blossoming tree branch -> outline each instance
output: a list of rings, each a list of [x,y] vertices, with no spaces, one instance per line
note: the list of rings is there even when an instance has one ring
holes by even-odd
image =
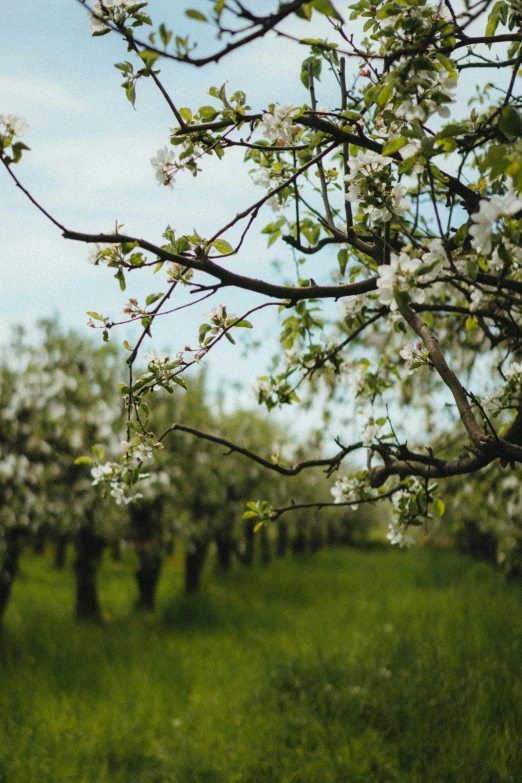
[[[126,302],[120,321],[90,311],[88,326],[101,329],[105,340],[121,321],[140,320],[143,330],[135,345],[126,343],[128,378],[120,387],[127,411],[127,431],[120,460],[93,466],[93,478],[123,503],[138,495],[142,466],[172,431],[181,430],[221,444],[285,475],[321,465],[332,477],[334,503],[350,506],[390,498],[395,518],[387,537],[404,547],[414,541],[407,529],[443,513],[444,505],[436,493],[438,479],[475,473],[496,463],[513,468],[522,460],[522,220],[522,98],[517,89],[522,57],[522,9],[518,0],[453,4],[450,0],[361,0],[352,4],[322,0],[279,2],[268,14],[255,2],[208,0],[185,14],[216,30],[215,47],[202,54],[191,39],[149,19],[145,4],[124,0],[84,2],[93,36],[109,35],[128,58],[117,63],[126,97],[138,109],[141,83],[152,80],[172,112],[172,127],[165,129],[165,145],[150,160],[159,186],[181,189],[186,176],[204,177],[208,158],[224,159],[238,147],[261,195],[209,235],[180,235],[168,224],[162,238],[128,236],[117,223],[114,231],[87,234],[62,224],[24,186],[19,164],[27,151],[25,121],[11,114],[1,116],[1,160],[13,180],[68,239],[90,245],[90,263],[112,267],[123,290],[127,276],[152,267],[164,278],[164,291]],[[323,388],[331,405],[355,403],[364,417],[359,439],[350,443],[339,430],[333,456],[313,455],[295,465],[251,452],[237,444],[174,421],[164,434],[150,431],[151,392],[185,384],[186,371],[218,349],[223,338],[234,343],[243,329],[254,329],[266,307],[277,307],[281,317],[280,361],[274,372],[259,379],[258,398],[268,408],[293,405]],[[272,104],[260,105],[247,85],[211,87],[203,105],[179,106],[175,86],[179,70],[218,62],[265,36],[290,41],[305,54],[295,85],[308,99],[280,103],[275,86]],[[193,308],[212,300],[191,346],[181,346],[175,357],[141,352],[157,318],[180,309],[178,293],[189,289]],[[241,273],[243,246],[248,233],[259,231],[294,255],[296,273],[292,279],[275,280],[273,269],[256,278]],[[260,303],[247,313],[232,314],[227,307],[227,290],[235,288],[257,293]],[[299,503],[275,509],[253,500],[245,513],[263,522],[299,507]],[[347,466],[349,454],[366,453],[366,468],[351,474]],[[324,106],[320,94],[328,80],[336,86],[334,105]],[[421,410],[426,415],[415,431],[398,425]],[[296,20],[309,22],[310,38],[293,35]],[[314,38],[315,21],[328,23],[329,37]],[[363,33],[356,37],[352,26],[364,21]],[[145,373],[134,370],[144,358]]]

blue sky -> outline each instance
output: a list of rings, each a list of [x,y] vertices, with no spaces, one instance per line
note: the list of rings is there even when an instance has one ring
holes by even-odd
[[[125,97],[114,63],[130,58],[121,40],[112,35],[91,38],[86,10],[75,0],[26,0],[3,7],[0,35],[0,113],[13,113],[27,118],[30,128],[24,140],[31,148],[15,171],[28,189],[59,220],[72,229],[94,232],[111,230],[117,218],[127,232],[158,242],[168,222],[181,233],[196,231],[205,237],[263,193],[252,184],[240,153],[227,155],[224,162],[204,160],[204,171],[195,179],[187,173],[178,176],[173,191],[158,186],[149,159],[168,142],[168,128],[176,122],[152,83],[139,83],[135,112]],[[0,232],[2,292],[0,314],[0,341],[5,341],[13,324],[23,323],[30,329],[38,318],[57,313],[64,324],[93,335],[86,325],[86,310],[96,310],[117,320],[128,295],[143,300],[146,293],[165,289],[164,274],[132,276],[123,295],[110,271],[87,264],[88,247],[63,240],[59,231],[36,210],[5,174],[0,174]],[[230,56],[217,66],[196,69],[174,63],[162,66],[162,78],[177,105],[196,107],[209,102],[208,87],[229,81],[229,90],[243,89],[255,111],[272,102],[306,102],[307,94],[299,80],[299,67],[306,50],[286,41],[270,39],[259,42]],[[276,315],[265,309],[254,321],[261,348],[258,352],[229,347],[225,342],[208,359],[211,378],[243,382],[248,389],[277,349]],[[221,299],[159,320],[153,334],[155,347],[174,351],[188,344],[195,345],[200,316]],[[148,9],[156,26],[163,21],[178,34],[191,33],[206,51],[211,45],[206,26],[185,18],[184,7],[208,8],[207,2],[175,3],[152,0]],[[254,230],[241,255],[229,265],[242,273],[279,280],[269,263],[284,256],[282,248],[266,249],[266,239]],[[223,300],[238,315],[263,300],[256,295],[228,290]],[[327,21],[315,16],[314,27],[294,22],[292,32],[304,35],[327,35]],[[111,340],[132,339],[132,331],[112,330]],[[335,96],[319,92],[319,104],[336,103]],[[268,207],[257,223],[259,229],[273,218]],[[253,400],[252,392],[244,392],[241,401]]]

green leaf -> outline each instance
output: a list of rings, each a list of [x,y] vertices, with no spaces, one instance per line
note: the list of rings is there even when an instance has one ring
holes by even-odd
[[[389,141],[385,143],[381,154],[384,156],[389,156],[398,151],[408,143],[408,138],[404,137],[399,137]]]
[[[104,456],[104,448],[100,444],[96,444],[92,446],[92,451],[94,455],[97,459],[102,460]]]
[[[233,248],[226,240],[220,239],[212,241],[211,246],[215,248],[219,253],[223,255],[233,253],[235,252]]]
[[[87,313],[91,318],[102,321],[104,320],[102,316],[96,312],[90,311],[87,312]]]
[[[146,299],[146,306],[148,306],[152,304],[160,299],[164,296],[164,293],[160,292],[159,293],[149,294]]]
[[[255,533],[256,533],[262,528],[265,523],[264,521],[260,521],[254,526],[253,531]]]
[[[310,21],[312,17],[313,13],[312,3],[306,3],[296,10],[295,13],[297,17]]]
[[[322,67],[322,60],[314,56],[305,59],[302,64],[300,78],[306,89],[309,89],[310,85],[309,78],[309,67],[312,66],[312,71],[314,79],[318,79],[319,81]]]
[[[177,375],[175,375],[171,377],[172,381],[186,390],[187,386],[184,380]]]
[[[511,105],[502,108],[498,123],[498,127],[505,136],[510,139],[520,138],[522,135],[522,117],[515,107]]]
[[[445,511],[445,505],[442,499],[438,498],[433,498],[432,503],[435,513],[440,517],[442,517]]]
[[[148,68],[151,69],[154,64],[160,56],[157,52],[146,50],[139,52],[140,57]]]
[[[348,260],[348,252],[346,248],[342,248],[338,253],[337,257],[341,274],[344,276]]]
[[[255,511],[245,511],[242,516],[243,519],[248,519],[255,518],[259,516],[257,512]]]
[[[245,320],[242,320],[234,324],[234,328],[235,327],[253,328],[253,326],[249,321]]]
[[[236,343],[234,339],[230,334],[229,332],[226,332],[224,333],[226,338],[231,344],[235,345]]]
[[[190,18],[196,20],[206,22],[208,22],[208,18],[202,13],[196,10],[192,9],[188,9],[186,10],[185,11],[185,15]]]
[[[379,91],[376,98],[376,103],[380,108],[384,108],[389,101],[392,96],[393,92],[393,85],[391,82],[387,82]]]
[[[208,105],[204,105],[199,108],[198,113],[200,117],[206,121],[213,121],[219,112],[213,107]]]
[[[202,343],[206,335],[211,329],[212,328],[209,324],[205,323],[200,325],[199,332],[199,342]]]
[[[136,98],[136,94],[135,85],[133,82],[126,85],[125,91],[127,99],[130,101],[134,108]]]
[[[93,459],[90,457],[84,456],[80,456],[74,460],[74,464],[77,465],[89,465],[93,463]]]
[[[124,62],[115,64],[115,67],[121,71],[125,73],[132,73],[133,71],[133,66],[130,62],[126,61]]]
[[[312,8],[318,12],[326,16],[334,18],[343,23],[343,18],[336,9],[331,1],[332,0],[314,0],[311,4]]]
[[[183,119],[186,123],[191,123],[193,117],[191,109],[187,107],[183,107],[179,109],[179,112]]]

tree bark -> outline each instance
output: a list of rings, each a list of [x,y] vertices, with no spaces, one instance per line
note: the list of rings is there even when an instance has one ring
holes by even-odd
[[[54,567],[61,570],[65,568],[67,555],[68,536],[65,534],[58,534],[56,538],[55,545],[55,550]]]
[[[163,563],[163,541],[162,528],[163,498],[159,497],[153,500],[141,500],[130,505],[129,509],[132,537],[135,543],[139,562],[139,567],[135,574],[138,586],[139,595],[137,602],[137,609],[145,611],[153,611],[155,607],[156,593]]]
[[[260,542],[260,556],[262,564],[268,565],[271,561],[272,557],[271,552],[270,541],[269,541],[267,525],[265,523],[261,528],[259,532]]]
[[[323,545],[323,535],[321,525],[317,521],[313,521],[311,525],[310,536],[310,552],[315,553],[321,549]]]
[[[333,521],[329,521],[327,525],[327,543],[329,547],[335,546],[338,542],[339,538],[339,532],[337,524]]]
[[[219,571],[226,571],[230,569],[232,561],[232,556],[234,548],[234,543],[230,536],[222,532],[216,532],[214,537],[217,550],[217,566]]]
[[[244,545],[240,560],[243,564],[249,566],[253,565],[255,553],[255,535],[254,530],[255,522],[251,519],[246,519],[244,522]]]
[[[23,532],[19,530],[8,530],[5,537],[6,546],[2,563],[0,570],[0,620],[3,618],[11,595],[13,583],[18,571],[20,557],[22,549]]]
[[[120,538],[116,538],[111,542],[110,547],[111,557],[114,562],[120,562],[122,555],[122,542]]]
[[[137,606],[139,610],[152,612],[155,608],[156,593],[162,566],[162,554],[159,548],[155,548],[152,546],[142,546],[138,548],[139,567],[136,573],[136,578],[139,590],[139,595]]]
[[[75,615],[78,620],[86,620],[101,623],[101,609],[97,589],[97,575],[105,543],[104,539],[94,533],[91,526],[82,526],[78,532],[75,541],[76,556],[74,567],[76,582],[76,600]]]
[[[33,550],[35,554],[41,555],[45,553],[47,535],[47,531],[43,525],[37,530],[35,536],[33,546]]]
[[[193,539],[189,544],[185,558],[185,592],[189,594],[197,592],[200,588],[202,571],[208,551],[209,543],[209,539]]]
[[[279,557],[284,557],[287,551],[289,541],[289,537],[288,524],[285,520],[281,519],[277,523],[278,527],[276,543],[276,555]]]
[[[292,541],[292,548],[293,554],[299,555],[306,553],[308,543],[307,538],[305,531],[305,524],[302,520],[298,520],[296,527],[296,531],[294,537]]]

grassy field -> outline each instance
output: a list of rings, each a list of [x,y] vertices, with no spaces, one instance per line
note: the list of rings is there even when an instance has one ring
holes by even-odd
[[[268,568],[238,569],[219,580],[209,572],[201,595],[188,599],[179,595],[181,580],[179,560],[169,560],[162,580],[157,614],[147,619],[133,614],[134,585],[129,564],[105,563],[100,587],[107,621],[104,628],[76,625],[71,618],[71,573],[55,573],[46,559],[26,557],[0,637],[0,783],[364,783],[368,782],[435,783],[491,783],[522,780],[522,589],[508,584],[487,566],[445,551],[419,550],[408,552],[376,549],[325,551],[310,559],[279,561]]]

